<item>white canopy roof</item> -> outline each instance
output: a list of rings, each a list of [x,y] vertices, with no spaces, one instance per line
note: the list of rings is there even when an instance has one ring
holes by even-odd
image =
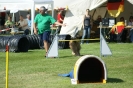
[[[42,5],[47,7],[46,8],[49,6],[51,8],[53,7],[48,5],[50,4],[53,4],[53,0],[1,0],[0,3],[0,10],[2,10],[5,6],[7,10],[16,9],[22,10],[29,9],[30,9],[34,2],[35,4],[36,7],[34,8],[38,8]]]
[[[18,10],[31,9],[31,16],[32,20],[31,29],[31,34],[33,34],[33,24],[35,13],[35,5],[40,5],[38,4],[42,5],[47,4],[51,4],[52,13],[52,17],[54,13],[53,6],[54,3],[53,0],[0,0],[0,10],[4,9],[5,6],[6,8],[6,10],[13,10],[17,9]]]
[[[36,4],[45,4],[43,3],[48,4],[49,4],[53,3],[53,1],[54,1],[54,9],[55,8],[65,7],[75,3],[76,2],[81,1],[79,0],[1,0],[0,1],[0,9],[3,9],[4,6],[2,5],[1,4],[2,3],[7,5],[5,7],[9,8],[8,7],[14,8],[11,6],[7,4],[11,3],[9,4],[17,3],[15,6],[18,4],[19,6],[19,7],[23,7],[23,9],[28,8],[30,8],[31,5],[27,5],[28,4],[34,1]],[[92,0],[94,1],[88,0],[89,1],[90,1],[93,6],[94,4],[93,8],[94,8],[102,4],[103,1],[106,2],[108,1],[106,0]],[[128,1],[133,4],[133,0],[126,0]],[[19,5],[22,4],[23,3],[27,4],[26,5]],[[38,7],[37,5],[36,7]],[[87,3],[86,4],[87,6]]]
[[[98,7],[99,7],[105,3],[107,3],[108,0],[76,0],[78,1],[74,0],[74,1],[72,5],[68,5],[69,10],[66,12],[65,18],[63,22],[67,24],[68,25],[70,26],[62,27],[60,33],[61,34],[71,34],[69,35],[73,36],[75,29],[78,28],[78,30],[81,30],[83,17],[86,11],[86,9],[88,9],[92,10]],[[128,1],[133,4],[133,0],[126,0]],[[72,0],[66,0],[70,2]]]
[[[51,4],[52,12],[53,10],[53,8],[60,7],[58,8],[63,7],[64,7],[68,6],[69,10],[71,13],[71,17],[69,15],[69,13],[66,21],[65,19],[64,22],[67,22],[65,23],[72,25],[67,27],[62,27],[63,29],[62,33],[66,33],[71,34],[73,29],[76,29],[72,27],[74,26],[75,27],[81,28],[82,17],[84,14],[86,9],[90,9],[90,10],[94,9],[98,7],[104,3],[108,1],[109,0],[0,0],[0,10],[4,8],[5,6],[7,10],[8,9],[14,9],[12,8],[21,9],[31,9],[32,15],[32,19],[34,19],[34,10],[37,6],[38,8],[38,5]],[[133,0],[126,0],[128,1],[133,4]],[[74,21],[70,21],[72,20],[72,18],[70,18],[73,17],[73,20]],[[49,6],[45,7],[48,8],[48,7]]]
[[[128,1],[132,4],[133,4],[133,0],[126,0]]]

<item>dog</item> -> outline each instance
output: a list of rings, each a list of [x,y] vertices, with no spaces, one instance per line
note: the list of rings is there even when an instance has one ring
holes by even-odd
[[[72,40],[70,41],[69,42],[69,46],[72,51],[72,55],[79,56],[80,56],[80,50],[81,48],[80,43],[81,42]]]
[[[74,36],[70,38],[72,39],[69,41],[69,46],[72,51],[72,55],[76,56],[80,56],[80,49],[81,51],[80,41],[78,39],[80,38],[79,31],[77,29],[77,27],[74,33]]]

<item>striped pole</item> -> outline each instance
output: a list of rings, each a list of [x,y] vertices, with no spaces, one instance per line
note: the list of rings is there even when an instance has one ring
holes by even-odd
[[[7,43],[6,48],[6,88],[8,88],[8,69],[9,63],[8,65],[9,60],[8,62],[9,58],[9,45]]]
[[[11,29],[10,27],[10,29],[8,28],[6,29],[0,30],[0,32],[7,31]]]

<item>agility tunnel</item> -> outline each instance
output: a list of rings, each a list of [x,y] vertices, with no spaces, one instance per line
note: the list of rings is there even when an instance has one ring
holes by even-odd
[[[38,35],[15,35],[13,36],[0,36],[0,50],[1,52],[5,52],[6,45],[9,44],[9,51],[12,52],[26,52],[30,49],[43,49],[44,47],[43,48],[43,43],[40,39]],[[58,43],[59,49],[64,49],[69,48],[69,41],[62,41],[65,40],[70,40],[71,36],[69,35],[58,35],[59,39],[59,40],[63,40]],[[54,35],[51,35],[50,37],[50,41],[52,42]]]
[[[8,43],[9,47],[9,51],[12,52],[27,52],[29,48],[29,42],[27,38],[25,37],[27,36],[21,35],[16,35],[14,36],[0,36],[0,51],[5,52],[6,50],[6,46]]]
[[[103,60],[96,56],[92,55],[86,55],[84,56],[83,56],[77,60],[77,62],[75,63],[73,75],[74,75],[74,79],[76,82],[76,84],[83,83],[106,83],[107,77],[107,70],[104,62],[103,61]]]
[[[58,44],[58,48],[61,49],[68,49],[69,47],[69,41],[62,41],[65,40],[71,40],[71,36],[67,34],[65,35],[66,34],[61,34],[59,35],[58,36],[59,40],[60,40]]]
[[[26,36],[29,42],[29,49],[38,49],[42,48],[42,47],[40,43],[40,39],[38,35],[28,35]]]
[[[58,34],[58,40],[59,38],[58,47],[60,49],[66,49],[70,48],[69,45],[69,41],[64,41],[67,40],[71,40],[71,36],[67,34]],[[55,36],[56,35],[50,35],[50,40],[51,44],[53,40]]]

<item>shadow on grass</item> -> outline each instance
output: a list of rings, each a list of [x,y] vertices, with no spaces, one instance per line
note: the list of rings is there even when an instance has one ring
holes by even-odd
[[[64,58],[73,57],[75,56],[70,56],[72,55],[68,56],[59,56],[59,58]]]
[[[122,79],[116,78],[108,78],[107,81],[107,83],[117,83],[124,82]]]
[[[79,58],[85,55],[76,56],[72,55],[68,56],[59,56],[59,58],[64,58],[73,57],[77,57]]]

